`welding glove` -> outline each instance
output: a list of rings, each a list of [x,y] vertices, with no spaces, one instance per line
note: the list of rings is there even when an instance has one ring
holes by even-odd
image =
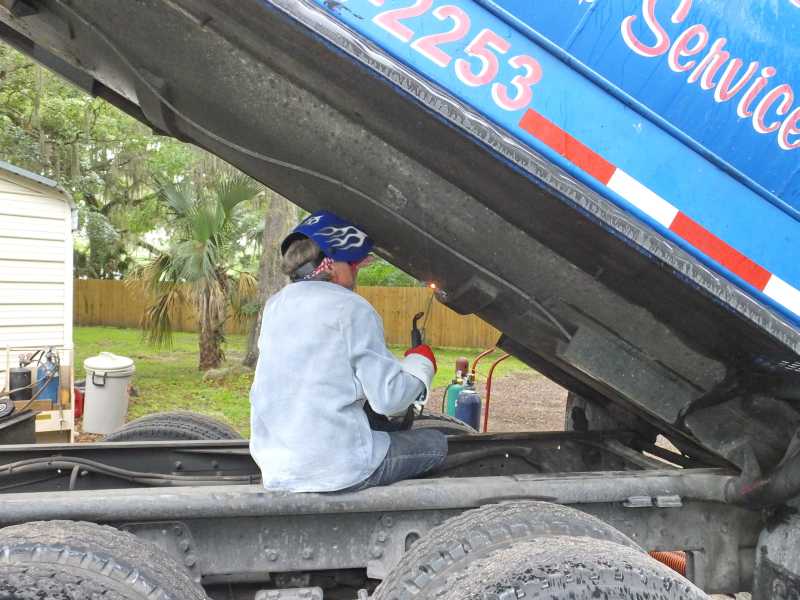
[[[437,364],[435,356],[430,346],[422,344],[406,351],[404,355],[407,358],[414,355],[417,355],[427,360],[431,365],[433,369],[433,374],[435,374],[437,370]]]
[[[422,344],[410,349],[405,352],[405,357],[402,362],[402,370],[412,375],[421,381],[425,387],[425,398],[429,397],[430,388],[434,375],[437,369],[437,365],[434,353],[428,345]]]

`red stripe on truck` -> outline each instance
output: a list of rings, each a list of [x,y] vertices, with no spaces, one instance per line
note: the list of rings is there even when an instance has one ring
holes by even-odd
[[[771,273],[704,228],[698,223],[682,213],[678,214],[669,229],[674,232],[696,248],[728,269],[761,291],[765,288],[771,276]]]
[[[611,163],[587,146],[535,111],[529,108],[522,118],[519,125],[525,131],[599,181],[639,210],[748,283],[800,316],[800,291],[771,273],[690,218],[673,205],[640,182]]]
[[[544,143],[559,154],[606,185],[607,185],[615,171],[616,167],[578,140],[534,110],[529,109],[522,118],[520,125],[523,129]]]

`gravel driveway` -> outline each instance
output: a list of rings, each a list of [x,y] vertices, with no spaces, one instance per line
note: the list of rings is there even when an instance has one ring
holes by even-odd
[[[567,394],[566,390],[535,372],[524,372],[507,376],[494,382],[490,401],[489,432],[537,431],[550,431],[563,430],[566,398]],[[486,396],[484,384],[478,384],[478,390],[485,403]],[[433,391],[433,398],[441,399],[444,388]],[[430,410],[438,412],[441,407],[429,405]]]

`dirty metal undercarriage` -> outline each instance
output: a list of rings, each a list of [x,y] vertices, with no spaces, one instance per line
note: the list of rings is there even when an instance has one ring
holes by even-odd
[[[351,494],[286,494],[266,492],[258,483],[259,473],[244,441],[109,443],[38,447],[13,445],[0,450],[1,526],[55,518],[109,524],[158,544],[182,564],[213,595],[223,598],[250,597],[254,590],[321,586],[329,597],[355,598],[355,589],[367,589],[386,576],[410,545],[432,528],[467,509],[518,499],[534,499],[570,505],[596,516],[625,533],[647,550],[689,550],[691,579],[708,591],[731,592],[750,589],[756,544],[762,524],[760,513],[723,503],[727,489],[737,474],[712,463],[704,464],[662,449],[638,448],[634,434],[623,432],[561,432],[529,434],[497,434],[451,437],[448,464],[431,477]],[[663,459],[642,452],[655,449]]]

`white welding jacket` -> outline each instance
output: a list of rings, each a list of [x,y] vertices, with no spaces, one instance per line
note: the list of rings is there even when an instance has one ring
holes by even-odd
[[[361,482],[375,471],[386,455],[389,445],[389,434],[371,431],[363,406],[366,398],[376,412],[386,415],[401,414],[431,384],[434,366],[424,357],[412,354],[400,362],[386,348],[381,318],[366,300],[344,287],[329,282],[309,281],[292,283],[269,299],[264,310],[259,342],[260,355],[251,392],[251,431],[250,450],[262,473],[265,489],[299,492],[319,492],[340,490]]]

